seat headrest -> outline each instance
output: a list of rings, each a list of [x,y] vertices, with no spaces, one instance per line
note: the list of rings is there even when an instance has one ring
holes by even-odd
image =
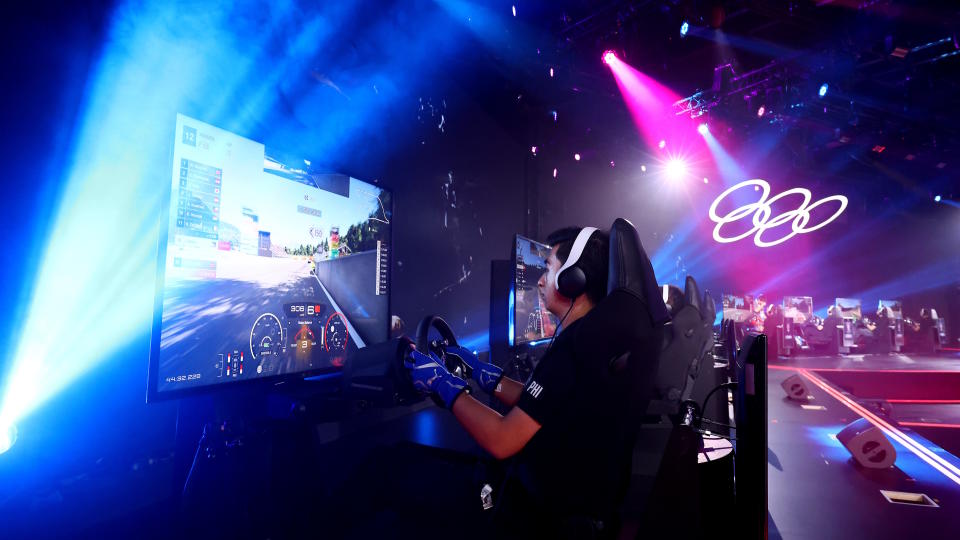
[[[673,317],[686,303],[683,291],[676,286],[667,284],[660,287],[663,292],[662,297],[669,313]]]
[[[617,218],[612,225],[610,230],[609,251],[608,294],[619,289],[628,291],[646,303],[654,324],[662,324],[670,319],[650,261],[644,250],[637,231],[631,222],[622,218]]]
[[[709,291],[704,292],[703,303],[701,307],[701,311],[703,320],[713,325],[716,318],[716,305]]]
[[[686,303],[696,308],[697,310],[702,312],[701,307],[701,294],[694,278],[688,275],[685,282],[685,295]]]

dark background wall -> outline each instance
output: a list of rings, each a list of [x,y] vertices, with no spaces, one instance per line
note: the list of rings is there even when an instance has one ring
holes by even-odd
[[[851,204],[836,224],[773,249],[759,249],[746,242],[721,247],[713,242],[705,210],[720,190],[709,162],[697,173],[712,180],[674,190],[651,172],[658,152],[641,144],[614,84],[596,57],[607,44],[598,38],[567,57],[550,51],[571,33],[539,41],[510,34],[491,43],[460,27],[459,14],[437,13],[432,2],[388,3],[373,38],[352,38],[367,28],[364,4],[342,24],[347,30],[325,50],[290,68],[298,76],[277,83],[258,117],[248,121],[249,97],[263,88],[239,84],[226,104],[209,107],[209,96],[194,96],[160,111],[172,118],[178,109],[295,155],[315,158],[334,170],[392,189],[395,202],[392,303],[410,333],[425,314],[442,314],[469,345],[484,349],[488,332],[490,260],[509,258],[514,233],[542,239],[553,229],[572,224],[606,226],[617,216],[634,221],[663,282],[679,283],[688,272],[713,291],[813,295],[820,310],[838,296],[862,297],[867,307],[881,298],[904,298],[909,312],[930,305],[957,322],[960,215],[956,207],[931,203],[932,194],[955,195],[957,184],[949,162],[954,145],[949,139],[906,162],[904,154],[872,156],[867,141],[855,147],[832,143],[843,135],[833,130],[804,138],[783,124],[757,130],[735,130],[719,138],[745,165],[749,176],[769,179],[776,193],[801,184],[819,197],[843,192]],[[145,323],[20,423],[20,441],[0,459],[0,516],[55,531],[75,530],[124,518],[129,512],[167,501],[178,488],[173,481],[178,403],[144,404],[150,326]],[[82,128],[102,57],[121,37],[111,33],[117,12],[112,2],[30,4],[4,22],[3,48],[4,247],[0,278],[5,323],[0,328],[0,384],[7,374],[42,265],[71,265],[73,261],[42,257],[47,241],[58,234],[54,220],[74,160],[73,143]],[[292,23],[263,50],[252,53],[254,65],[271,65],[301,28]],[[143,301],[137,316],[149,320],[153,261],[145,261],[130,295]],[[238,22],[241,45],[280,15],[266,8]],[[391,45],[430,31],[441,36],[413,51],[391,51]],[[146,148],[144,161],[165,166],[165,148]],[[543,59],[534,62],[510,57],[522,48],[531,55],[542,46]],[[319,79],[357,88],[350,100]],[[316,8],[297,6],[290,20],[308,20]],[[773,138],[776,147],[756,159],[753,147]],[[654,51],[638,63],[657,71],[664,63],[652,58]],[[676,77],[677,91],[692,91],[698,84]],[[57,340],[65,328],[51,328],[50,334],[29,339]],[[107,192],[98,210],[115,212]],[[226,62],[223,73],[243,70],[243,64]],[[152,209],[128,208],[130,215],[147,217]],[[73,287],[95,289],[104,283],[75,282]],[[447,46],[453,51],[435,58],[433,50]],[[550,65],[557,65],[557,78],[545,75]],[[375,101],[382,91],[393,101]]]

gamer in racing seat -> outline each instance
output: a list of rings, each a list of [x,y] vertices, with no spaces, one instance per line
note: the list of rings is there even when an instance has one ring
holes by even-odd
[[[478,386],[512,408],[504,417],[469,395],[467,382],[451,373],[437,354],[412,348],[404,361],[415,387],[448,408],[479,445],[498,459],[513,459],[506,478],[497,496],[491,523],[497,537],[597,538],[616,534],[619,508],[628,487],[635,436],[652,390],[667,314],[650,262],[642,248],[635,227],[625,220],[616,220],[611,234],[589,227],[560,229],[547,238],[552,247],[545,274],[537,284],[546,306],[561,322],[552,344],[525,384],[504,377],[499,367],[484,363],[464,348],[446,349],[445,354],[459,357]]]
[[[811,348],[820,349],[830,345],[830,343],[836,340],[837,326],[840,322],[835,306],[828,306],[826,319],[820,319],[815,315],[809,320],[804,323],[797,326],[797,330],[800,336],[808,343]]]

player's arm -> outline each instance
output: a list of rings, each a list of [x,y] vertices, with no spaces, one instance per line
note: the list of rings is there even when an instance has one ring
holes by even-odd
[[[500,394],[504,401],[510,400],[515,405],[506,416],[501,416],[470,396],[459,396],[451,408],[459,421],[482,447],[495,456],[502,459],[514,455],[524,447],[543,425],[563,421],[558,416],[562,404],[570,401],[576,378],[572,371],[572,360],[571,356],[555,355],[541,361],[528,381],[523,385],[505,378],[500,379]]]
[[[445,354],[457,357],[468,368],[471,377],[484,392],[492,395],[501,402],[508,406],[512,407],[519,401],[523,388],[523,384],[504,376],[502,369],[494,364],[483,362],[472,352],[462,347],[449,347],[445,349]]]
[[[505,417],[487,407],[469,395],[469,389],[465,381],[451,374],[445,367],[442,360],[433,353],[424,354],[412,348],[405,357],[404,366],[408,369],[414,388],[424,394],[433,394],[442,405],[452,411],[458,420],[478,443],[482,447],[499,460],[513,455],[523,448],[541,426],[524,412],[516,407]]]
[[[523,390],[523,385],[519,382],[504,376],[500,380],[493,392],[493,396],[505,405],[512,407],[516,405],[519,400]]]
[[[497,459],[505,459],[512,456],[521,450],[542,426],[519,408],[515,407],[504,417],[465,393],[457,397],[452,407],[453,414],[478,444]]]

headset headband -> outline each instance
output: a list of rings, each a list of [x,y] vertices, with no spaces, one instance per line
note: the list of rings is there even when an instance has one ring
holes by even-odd
[[[577,264],[588,241],[591,236],[597,229],[596,227],[584,227],[579,233],[573,244],[571,251],[566,261],[562,266],[557,273],[558,278],[555,281],[555,287],[559,292],[559,276],[567,269]]]

